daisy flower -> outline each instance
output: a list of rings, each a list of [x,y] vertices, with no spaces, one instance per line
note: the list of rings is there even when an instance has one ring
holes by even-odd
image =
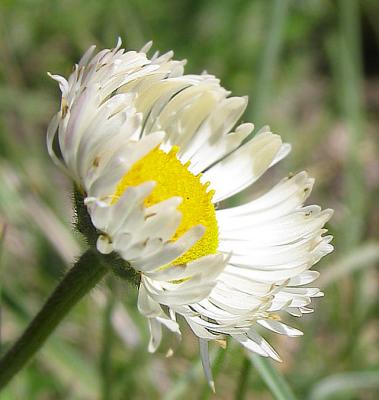
[[[312,298],[323,295],[319,289],[306,286],[317,278],[318,272],[308,270],[332,249],[324,226],[333,212],[316,206],[302,206],[312,189],[313,181],[305,172],[284,179],[266,193],[246,204],[229,208],[218,207],[220,203],[255,183],[266,171],[289,153],[290,147],[267,127],[261,128],[250,141],[243,142],[253,130],[252,123],[237,124],[247,105],[247,97],[231,97],[215,77],[206,73],[199,75],[184,75],[184,61],[172,60],[173,52],[147,58],[150,42],[140,51],[124,51],[120,41],[115,48],[103,50],[94,55],[94,45],[86,52],[67,80],[60,76],[51,75],[59,84],[62,94],[61,108],[50,123],[47,135],[49,153],[54,161],[72,177],[82,194],[93,225],[98,235],[96,246],[101,254],[116,253],[140,274],[138,309],[148,318],[151,335],[149,350],[154,352],[161,341],[162,325],[179,334],[176,314],[183,316],[200,340],[201,355],[208,380],[212,383],[208,359],[207,344],[209,340],[222,341],[230,335],[250,351],[279,360],[279,356],[261,335],[261,327],[285,335],[296,336],[302,333],[280,321],[285,313],[298,316],[311,311],[308,306]]]

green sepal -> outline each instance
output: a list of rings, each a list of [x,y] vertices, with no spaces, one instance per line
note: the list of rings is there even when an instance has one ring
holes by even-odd
[[[108,266],[116,276],[138,287],[140,283],[140,275],[135,269],[131,267],[129,263],[121,258],[117,253],[113,252],[113,253],[107,255],[103,255],[103,259],[107,261],[106,262]]]
[[[84,201],[85,196],[81,190],[75,187],[73,192],[74,210],[74,228],[83,235],[90,247],[96,248],[97,237],[101,234],[93,225],[91,219]],[[140,281],[140,275],[131,267],[129,263],[121,258],[114,252],[107,255],[100,255],[108,267],[116,276],[133,284],[138,286]]]
[[[87,242],[91,247],[95,247],[97,239],[99,235],[96,228],[93,225],[90,216],[84,203],[85,195],[81,190],[74,186],[73,196],[74,210],[74,222],[73,220],[75,230],[79,232],[83,235]]]

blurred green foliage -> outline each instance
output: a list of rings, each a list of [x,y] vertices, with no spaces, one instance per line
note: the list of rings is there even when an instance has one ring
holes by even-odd
[[[0,0],[0,233],[6,225],[1,246],[0,272],[1,292],[1,348],[6,347],[14,340],[39,308],[58,280],[84,246],[79,236],[72,233],[70,183],[50,161],[45,146],[45,130],[49,120],[58,107],[59,95],[57,87],[46,75],[46,71],[67,75],[84,50],[93,43],[101,47],[112,47],[120,35],[128,48],[139,48],[151,38],[160,51],[175,50],[177,58],[188,58],[186,72],[199,73],[205,70],[220,77],[224,86],[237,95],[250,95],[250,105],[244,117],[260,126],[267,123],[293,145],[293,151],[287,160],[270,173],[265,182],[273,183],[289,171],[307,170],[317,179],[311,202],[336,209],[329,227],[335,238],[336,252],[319,264],[326,297],[315,302],[316,314],[292,322],[306,333],[301,339],[272,338],[285,363],[274,366],[282,372],[298,399],[375,400],[379,398],[379,278],[377,269],[379,257],[379,184],[378,131],[379,87],[378,53],[379,45],[379,3],[374,0],[266,0],[63,0]],[[1,400],[48,399],[272,399],[276,395],[270,384],[270,367],[256,363],[248,368],[243,351],[231,342],[227,351],[212,347],[218,395],[210,395],[202,374],[195,338],[183,324],[184,337],[171,358],[164,357],[174,338],[168,336],[157,355],[147,354],[147,325],[136,309],[136,290],[111,277],[74,309],[34,361],[18,376],[1,396]],[[243,195],[245,199],[252,195],[249,189]]]

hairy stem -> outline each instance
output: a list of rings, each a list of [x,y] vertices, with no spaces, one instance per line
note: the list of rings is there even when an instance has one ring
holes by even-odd
[[[105,257],[97,253],[94,250],[90,249],[84,253],[71,270],[69,270],[36,316],[30,323],[22,335],[16,342],[0,360],[0,390],[7,384],[18,371],[22,369],[25,365],[42,346],[46,340],[66,314],[100,281],[109,270],[106,264]]]

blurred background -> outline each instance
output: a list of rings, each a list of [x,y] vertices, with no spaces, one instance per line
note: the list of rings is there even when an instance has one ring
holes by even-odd
[[[0,240],[1,348],[6,348],[21,332],[83,247],[83,240],[72,231],[71,184],[48,158],[45,142],[46,125],[59,106],[60,96],[57,86],[47,75],[47,71],[67,76],[86,48],[93,44],[103,47],[112,47],[120,35],[128,48],[138,49],[149,40],[154,40],[154,50],[167,51],[173,48],[177,59],[188,58],[187,73],[200,73],[205,70],[220,77],[224,86],[237,95],[249,95],[250,103],[243,120],[252,121],[259,127],[267,123],[294,147],[290,156],[266,176],[265,183],[273,184],[288,173],[305,169],[317,179],[310,202],[336,209],[329,226],[336,250],[316,267],[322,274],[318,284],[324,289],[325,297],[314,302],[316,312],[312,315],[286,321],[304,331],[304,337],[293,339],[275,336],[269,339],[285,361],[281,364],[251,363],[239,346],[230,342],[227,350],[210,347],[218,395],[211,395],[202,373],[196,339],[183,323],[184,336],[171,359],[164,356],[174,339],[167,334],[159,353],[151,355],[147,353],[148,326],[136,309],[136,289],[111,276],[80,303],[64,321],[39,354],[0,396],[1,400],[47,399],[272,399],[276,398],[366,400],[379,400],[379,206],[379,131],[379,2],[375,0],[291,0],[64,0],[0,0]],[[270,383],[271,364],[287,395],[281,398]],[[246,199],[252,194],[248,191],[242,195]]]

